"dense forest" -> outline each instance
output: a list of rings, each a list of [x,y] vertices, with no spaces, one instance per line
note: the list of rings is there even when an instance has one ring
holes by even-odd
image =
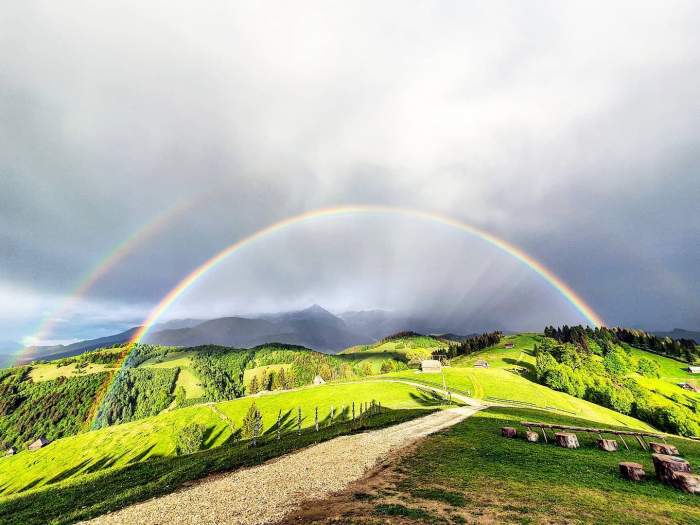
[[[75,434],[85,429],[93,402],[100,387],[108,377],[108,373],[100,373],[68,378],[60,377],[56,379],[34,383],[28,376],[29,367],[0,370],[0,449],[12,446],[19,449],[23,448],[30,442],[42,436],[51,440]]]
[[[647,358],[633,359],[629,350],[618,343],[617,336],[613,339],[609,337],[613,331],[607,329],[595,331],[581,327],[564,327],[558,330],[548,326],[545,332],[548,337],[535,347],[537,380],[546,386],[638,418],[662,430],[686,436],[700,435],[700,406],[691,398],[679,394],[670,399],[658,395],[652,390],[644,386],[636,377],[643,376],[655,378],[659,376],[659,366],[654,360]]]
[[[590,339],[595,341],[600,347],[605,348],[613,342],[618,342],[663,355],[692,364],[700,361],[700,349],[692,339],[672,339],[667,337],[661,338],[641,330],[622,328],[608,328],[604,327],[593,329],[589,327],[575,326],[565,326],[555,328],[551,326],[545,328],[544,335],[560,342],[576,344],[585,347]]]
[[[450,345],[446,350],[449,358],[465,355],[469,355],[499,343],[503,335],[501,331],[495,331],[490,333],[485,333],[478,335],[472,336],[456,344]]]

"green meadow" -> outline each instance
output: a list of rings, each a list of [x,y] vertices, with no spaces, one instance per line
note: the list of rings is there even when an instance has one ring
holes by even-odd
[[[330,408],[334,408],[335,420],[346,420],[352,416],[352,402],[359,417],[360,404],[376,400],[389,410],[430,409],[440,405],[442,400],[409,386],[397,383],[366,384],[359,382],[308,387],[292,391],[276,392],[216,403],[198,405],[164,412],[156,416],[59,439],[37,451],[23,451],[13,456],[0,458],[0,494],[7,495],[41,487],[106,469],[117,469],[134,463],[176,455],[176,437],[183,428],[196,422],[206,428],[203,449],[210,449],[236,442],[239,438],[241,422],[253,402],[262,412],[264,430],[268,431],[275,426],[281,410],[283,432],[295,432],[299,407],[302,412],[302,429],[315,425],[315,411],[317,407],[320,424],[326,426],[330,424]]]

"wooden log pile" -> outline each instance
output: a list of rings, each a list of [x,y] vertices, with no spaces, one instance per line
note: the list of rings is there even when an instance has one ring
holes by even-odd
[[[620,474],[621,474],[623,478],[632,481],[643,481],[646,476],[643,466],[641,464],[632,462],[620,462],[619,465]]]

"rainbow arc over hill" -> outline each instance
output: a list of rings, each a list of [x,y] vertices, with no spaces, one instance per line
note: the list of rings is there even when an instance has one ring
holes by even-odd
[[[441,214],[408,208],[372,205],[353,205],[318,209],[299,214],[269,225],[237,241],[225,248],[203,263],[180,281],[158,304],[151,312],[141,327],[133,336],[130,343],[140,343],[152,327],[167,310],[174,303],[203,276],[211,271],[236,252],[275,233],[283,231],[295,225],[335,216],[365,214],[379,214],[402,215],[449,226],[473,235],[498,248],[521,262],[539,275],[573,305],[593,327],[604,326],[604,321],[575,291],[544,265],[518,247],[484,230]]]

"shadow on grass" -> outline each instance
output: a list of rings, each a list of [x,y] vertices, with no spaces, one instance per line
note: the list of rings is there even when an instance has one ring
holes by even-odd
[[[81,476],[32,490],[26,486],[27,493],[12,495],[0,500],[0,516],[4,525],[27,525],[48,523],[63,524],[85,519],[153,497],[171,492],[187,481],[204,477],[209,474],[255,465],[283,454],[345,434],[397,424],[431,412],[424,409],[392,410],[384,408],[382,414],[338,423],[315,432],[309,428],[303,429],[301,435],[288,431],[279,442],[268,432],[256,448],[251,448],[248,441],[239,441],[189,455],[177,457],[152,456],[145,461]],[[288,412],[287,421],[295,421]]]

